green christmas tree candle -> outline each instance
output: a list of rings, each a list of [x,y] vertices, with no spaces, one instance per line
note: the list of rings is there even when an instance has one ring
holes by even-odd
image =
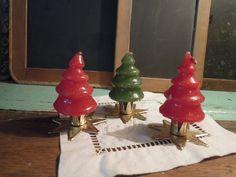
[[[141,89],[142,81],[139,75],[140,71],[134,66],[135,62],[133,55],[131,52],[127,52],[129,53],[126,53],[122,60],[122,63],[120,67],[116,69],[116,74],[112,81],[112,89],[109,94],[110,98],[111,98],[116,101],[121,102],[127,102],[125,103],[141,100],[144,96],[144,95]]]
[[[139,75],[140,71],[134,66],[135,62],[133,55],[131,52],[127,52],[123,57],[121,66],[116,70],[116,74],[113,79],[112,82],[112,89],[109,94],[110,98],[120,103],[117,106],[118,110],[118,114],[121,118],[124,123],[128,122],[132,117],[138,118],[142,120],[146,120],[145,119],[141,114],[144,110],[137,110],[136,111],[134,102],[140,100],[144,97],[144,95],[141,89],[142,81]]]

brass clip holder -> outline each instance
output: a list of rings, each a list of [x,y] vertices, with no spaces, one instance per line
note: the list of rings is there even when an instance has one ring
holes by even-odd
[[[142,114],[146,113],[147,109],[136,109],[136,105],[132,102],[120,102],[114,105],[116,106],[113,107],[105,107],[105,110],[109,113],[104,116],[107,118],[120,118],[124,124],[125,124],[132,119],[130,118],[136,118],[140,120],[144,121],[147,119]]]
[[[68,140],[72,140],[79,132],[83,131],[89,133],[98,133],[98,129],[95,126],[95,125],[106,122],[105,121],[105,119],[98,119],[92,118],[92,116],[91,114],[87,116],[85,115],[78,116],[64,117],[60,117],[54,120],[53,121],[59,125],[58,127],[54,129],[50,132],[48,133],[59,133],[59,132],[67,130],[68,138]]]
[[[210,134],[200,132],[198,131],[194,131],[190,130],[190,126],[188,122],[186,122],[180,123],[176,121],[172,121],[170,122],[166,120],[163,120],[163,124],[149,124],[148,126],[153,129],[157,130],[159,133],[151,138],[155,139],[153,140],[164,139],[171,139],[172,141],[176,146],[179,150],[183,150],[185,146],[187,141],[194,143],[194,144],[203,146],[207,147],[209,146],[200,139],[202,137],[208,136]]]

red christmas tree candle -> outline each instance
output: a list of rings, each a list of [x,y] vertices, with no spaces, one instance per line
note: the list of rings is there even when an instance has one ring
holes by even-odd
[[[163,105],[161,106],[159,110],[162,115],[180,123],[187,122],[196,122],[200,121],[204,119],[204,112],[202,111],[201,104],[204,100],[204,96],[201,94],[200,89],[200,84],[194,76],[194,72],[196,71],[195,65],[196,63],[194,59],[191,55],[190,52],[187,52],[184,59],[182,63],[178,68],[178,75],[173,79],[172,80],[172,85],[164,94],[164,95],[167,99]]]
[[[94,111],[95,110],[97,105],[95,101],[91,95],[93,91],[93,89],[88,83],[88,77],[83,70],[84,64],[84,62],[83,57],[81,52],[77,52],[71,60],[69,64],[69,69],[66,70],[63,74],[63,78],[61,82],[57,85],[56,90],[57,91],[59,95],[57,99],[54,103],[54,106],[57,111],[65,115],[74,116],[79,116],[88,114]]]

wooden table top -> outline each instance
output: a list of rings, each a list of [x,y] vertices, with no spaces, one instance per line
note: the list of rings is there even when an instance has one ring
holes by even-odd
[[[33,113],[26,113],[11,111],[6,111],[0,110],[0,120],[5,120],[0,122],[0,177],[42,177],[57,176],[57,171],[59,155],[60,151],[59,146],[59,135],[48,135],[47,132],[55,127],[50,118],[53,115],[44,115]],[[221,158],[212,158],[196,164],[178,168],[164,172],[141,175],[147,177],[220,177],[236,177],[236,154],[232,154]],[[236,121],[218,121],[222,126],[231,131],[236,132]],[[24,121],[20,118],[26,119]]]

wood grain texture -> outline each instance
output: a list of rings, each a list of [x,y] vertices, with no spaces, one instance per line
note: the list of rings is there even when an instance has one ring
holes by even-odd
[[[116,38],[116,44],[114,68],[115,70],[121,63],[121,59],[126,52],[129,51],[130,39],[130,32],[131,20],[132,4],[132,0],[119,0],[118,3],[117,25]]]
[[[26,36],[27,32],[27,24],[26,26],[27,20],[27,0],[18,1],[10,0],[9,3],[10,3],[9,22],[9,65],[10,73],[12,77],[15,81],[18,81],[22,79],[20,78],[24,78],[26,65],[25,59],[27,58],[27,40]]]
[[[59,136],[50,136],[46,133],[54,127],[49,118],[42,120],[30,120],[10,121],[0,122],[0,158],[0,169],[1,167],[0,176],[3,177],[27,177],[56,176],[57,170],[58,161],[59,153]],[[0,117],[4,116],[5,113],[1,113]]]
[[[49,115],[44,114],[44,118],[42,118],[42,114],[37,113],[21,114],[18,111],[17,115],[14,111],[0,111],[0,120],[3,117],[22,117],[21,120],[16,120],[0,121],[0,173],[0,177],[46,177],[57,176],[57,171],[59,155],[59,135],[48,135],[47,132],[56,126],[51,121],[51,117],[55,115],[47,114]],[[177,168],[166,172],[162,172],[143,175],[138,175],[145,177],[190,177],[231,177],[236,176],[236,154],[218,158],[212,158],[196,164]],[[218,121],[222,126],[236,133],[236,121]],[[22,118],[27,118],[23,121]]]
[[[204,78],[203,81],[202,88],[204,89],[211,90],[215,90],[230,91],[234,91],[235,93],[236,89],[236,80],[224,79],[207,78]]]
[[[211,4],[211,0],[199,0],[198,3],[198,11],[196,19],[196,29],[194,38],[194,42],[193,55],[197,61],[196,69],[196,76],[201,82],[202,84],[202,81],[204,69],[205,58],[207,41],[208,31],[209,20]]]

